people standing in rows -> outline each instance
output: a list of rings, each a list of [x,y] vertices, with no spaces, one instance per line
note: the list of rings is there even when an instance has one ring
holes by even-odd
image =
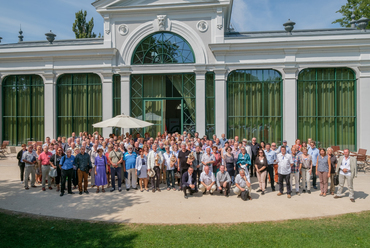
[[[337,157],[333,154],[333,150],[330,146],[328,149],[327,147],[327,154],[330,159],[331,172],[330,175],[330,189],[329,193],[332,195],[336,194],[335,193],[335,190],[334,177],[336,173],[336,169],[338,161],[337,162]]]
[[[88,174],[91,173],[92,167],[90,157],[85,151],[85,147],[83,145],[80,150],[80,152],[75,158],[75,164],[77,169],[78,179],[79,194],[82,195],[82,193],[89,194],[88,189],[87,191],[88,183]],[[82,180],[84,184],[83,189],[82,187]]]
[[[33,154],[33,149],[32,145],[28,147],[28,151],[22,153],[22,157],[21,159],[25,165],[25,179],[24,177],[25,189],[28,190],[29,188],[29,183],[28,185],[29,177],[31,177],[31,187],[36,188],[35,181],[35,170],[36,158],[34,152]]]
[[[93,173],[95,176],[95,183],[97,187],[96,193],[99,193],[100,191],[100,187],[102,188],[101,191],[102,192],[104,193],[105,191],[104,186],[108,184],[106,174],[108,170],[108,165],[106,156],[104,154],[103,148],[100,148],[96,151],[99,153],[95,156],[94,163],[95,165],[93,169]],[[114,184],[114,182],[111,183]]]
[[[338,160],[338,165],[336,169],[336,174],[340,175],[339,176],[339,183],[337,193],[335,197],[333,198],[338,199],[343,197],[343,194],[342,194],[345,181],[347,181],[347,185],[349,192],[349,197],[350,201],[354,203],[355,202],[354,195],[353,181],[356,176],[357,178],[357,161],[356,157],[350,157],[350,152],[347,148],[343,150],[343,152],[344,156],[340,157]]]
[[[227,197],[229,196],[232,180],[229,173],[225,170],[225,166],[223,165],[220,166],[220,171],[217,173],[216,178],[216,185],[221,195],[222,193]]]
[[[284,186],[283,185],[283,181],[287,182],[286,183],[287,191],[287,197],[291,199],[291,191],[290,178],[291,168],[293,165],[292,155],[286,153],[286,149],[283,145],[281,148],[281,152],[277,156],[278,167],[279,185],[279,193],[276,195],[280,196],[283,195]]]
[[[297,149],[294,145],[291,150],[291,154],[293,162],[293,164],[291,167],[290,182],[291,188],[293,185],[293,176],[295,180],[295,189],[296,195],[300,195],[300,187],[299,183],[300,179],[300,158],[298,154],[297,153],[298,150]]]
[[[326,155],[326,150],[323,148],[320,149],[320,154],[317,160],[316,169],[316,175],[318,175],[320,180],[320,192],[321,190],[320,196],[326,196],[328,188],[328,178],[330,177],[331,169],[331,165],[330,157]]]
[[[308,150],[308,154],[311,155],[312,159],[312,169],[311,174],[313,178],[312,181],[312,185],[314,189],[317,189],[316,183],[317,175],[316,171],[317,169],[316,164],[317,166],[317,162],[320,152],[318,148],[316,148],[316,142],[311,140],[310,147]]]
[[[265,179],[267,175],[267,170],[268,164],[266,156],[264,151],[262,150],[264,149],[259,149],[257,157],[255,159],[255,164],[254,162],[255,169],[257,176],[259,184],[259,190],[256,192],[261,192],[262,195],[266,194],[265,193]]]
[[[311,194],[311,190],[310,177],[312,173],[312,166],[313,168],[312,160],[312,156],[308,154],[308,150],[305,146],[301,148],[302,154],[299,155],[300,171],[301,171],[302,181],[301,186],[303,194],[304,193],[307,191],[308,194]]]

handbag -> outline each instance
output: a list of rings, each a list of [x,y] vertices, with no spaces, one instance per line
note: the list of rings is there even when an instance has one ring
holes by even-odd
[[[241,198],[243,201],[247,201],[249,198],[249,190],[245,189],[247,190],[241,192]]]
[[[335,174],[333,178],[334,184],[336,187],[339,183],[339,175],[337,174]]]
[[[52,178],[58,177],[57,176],[57,170],[52,167],[51,167],[49,172],[49,176]]]

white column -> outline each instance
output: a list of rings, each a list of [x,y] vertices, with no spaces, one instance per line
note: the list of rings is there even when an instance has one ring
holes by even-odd
[[[369,154],[370,148],[370,131],[369,127],[370,121],[370,113],[369,109],[370,103],[370,67],[360,67],[360,76],[357,81],[357,150],[360,148],[367,149]]]
[[[49,74],[43,74],[44,82],[44,126],[45,130],[44,133],[44,137],[50,137],[51,139],[55,138],[56,140],[57,136],[56,123],[57,122],[56,117],[56,100],[55,93],[56,79],[55,74],[51,73]]]
[[[113,116],[113,81],[112,83],[113,77],[113,73],[102,73],[102,120],[106,120],[112,118]],[[109,137],[109,134],[113,133],[112,132],[112,128],[104,128],[103,127],[102,132],[103,137]]]
[[[287,141],[289,146],[294,145],[297,135],[297,80],[296,80],[298,69],[296,68],[284,68],[284,72],[283,79],[284,80],[283,89],[283,139]]]
[[[126,115],[130,116],[131,111],[130,106],[130,77],[131,73],[129,72],[122,72],[120,73],[121,77],[121,112]],[[128,129],[124,129],[123,132],[125,133],[131,131]]]
[[[217,137],[221,137],[221,134],[226,134],[227,136],[227,90],[226,85],[227,87],[226,76],[226,71],[225,69],[222,69],[218,70],[214,70],[215,74],[215,113],[215,128]]]
[[[205,134],[206,116],[205,94],[206,91],[205,86],[205,75],[206,71],[204,70],[196,70],[198,71],[194,71],[196,75],[196,130],[199,134],[199,137],[201,137]]]

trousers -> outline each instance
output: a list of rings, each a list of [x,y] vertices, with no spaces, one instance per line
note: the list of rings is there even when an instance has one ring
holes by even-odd
[[[349,191],[349,197],[350,199],[354,199],[353,179],[352,176],[353,175],[345,175],[339,174],[339,183],[337,192],[337,196],[338,196],[342,197],[343,195],[342,193],[345,181],[347,178],[347,184]]]
[[[91,165],[93,166],[92,170],[90,174],[91,180],[90,178],[91,182],[91,186],[95,185],[95,172],[94,174],[95,169],[95,165]]]
[[[25,169],[25,179],[24,181],[26,189],[28,186],[28,179],[31,174],[31,186],[35,186],[35,167],[33,166],[26,166]]]
[[[61,169],[61,193],[64,193],[65,191],[65,186],[67,177],[68,179],[68,184],[67,188],[69,193],[72,192],[72,182],[73,174],[74,170],[73,169],[65,170]]]
[[[295,179],[295,186],[296,192],[299,192],[299,177],[300,179],[299,175],[300,173],[298,172],[294,172],[296,173],[291,173],[290,176],[290,184],[292,187],[293,183],[292,185],[293,180],[293,176]]]
[[[18,165],[20,169],[20,178],[23,183],[24,180],[25,167],[25,163],[18,163]]]
[[[278,174],[279,178],[279,191],[282,195],[284,187],[283,185],[283,181],[285,180],[287,188],[287,194],[290,195],[291,193],[290,176],[290,174],[285,175],[281,174]]]
[[[159,166],[154,166],[153,170],[155,171],[155,175],[154,177],[150,177],[151,185],[152,185],[152,189],[159,189],[159,185],[160,181],[159,183],[160,170]]]
[[[269,176],[270,179],[270,183],[272,191],[273,190],[275,190],[275,182],[274,178],[275,174],[274,173],[274,169],[273,164],[269,164],[267,168],[267,174],[265,178],[265,187],[267,187],[267,180]]]
[[[240,195],[242,191],[237,187],[236,186],[233,190],[233,191],[236,195]],[[244,188],[244,189],[248,189],[250,193],[251,191],[251,187],[248,187],[247,184]]]
[[[82,192],[82,181],[83,179],[84,183],[83,191],[87,191],[88,183],[88,173],[84,171],[81,171],[79,168],[77,172],[78,174],[78,182],[79,192]]]
[[[334,181],[333,182],[335,173],[331,173],[330,178],[330,193],[334,193],[335,192],[335,188]]]
[[[115,189],[115,176],[117,176],[118,180],[118,188],[121,188],[122,181],[121,177],[123,169],[122,167],[116,167],[118,168],[110,167],[111,169],[111,181],[112,189]]]
[[[200,184],[199,189],[200,191],[205,192],[207,191],[206,187],[202,184]],[[208,191],[211,193],[213,193],[217,188],[215,183],[214,185],[212,185],[211,189]]]
[[[225,188],[223,185],[225,183],[220,181],[220,187],[222,188],[220,192],[220,193],[224,190],[226,195],[229,195],[231,186],[231,182],[228,182]]]
[[[321,172],[319,171],[318,173],[320,181],[320,189],[322,194],[326,193],[328,189],[328,172]]]
[[[166,174],[167,188],[170,188],[171,186],[171,182],[172,184],[172,188],[175,188],[175,183],[174,170],[166,170]]]
[[[265,180],[267,173],[266,169],[265,171],[261,172],[257,172],[257,176],[259,184],[260,189],[263,191],[265,191]]]
[[[126,170],[127,174],[126,187],[126,189],[130,189],[130,187],[135,188],[137,187],[137,177],[135,168],[131,169]],[[132,178],[132,182],[131,180]]]
[[[302,181],[302,185],[301,183],[302,190],[305,190],[306,188],[306,183],[307,185],[307,190],[310,190],[311,189],[310,182],[310,169],[301,168],[303,169],[301,169]]]
[[[51,182],[49,174],[50,169],[50,165],[42,165],[42,187],[45,188],[45,182],[47,178],[48,182],[48,187],[51,187]]]
[[[312,185],[314,186],[312,187],[316,187],[316,182],[317,178],[316,173],[316,166],[312,166],[312,174],[313,180],[312,178],[313,182]]]

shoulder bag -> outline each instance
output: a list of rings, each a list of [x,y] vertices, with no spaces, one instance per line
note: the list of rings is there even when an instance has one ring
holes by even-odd
[[[57,169],[54,169],[54,167],[51,167],[49,171],[49,175],[52,179],[53,178],[57,177]],[[56,155],[55,153],[54,162],[55,164],[57,160],[56,158]]]

